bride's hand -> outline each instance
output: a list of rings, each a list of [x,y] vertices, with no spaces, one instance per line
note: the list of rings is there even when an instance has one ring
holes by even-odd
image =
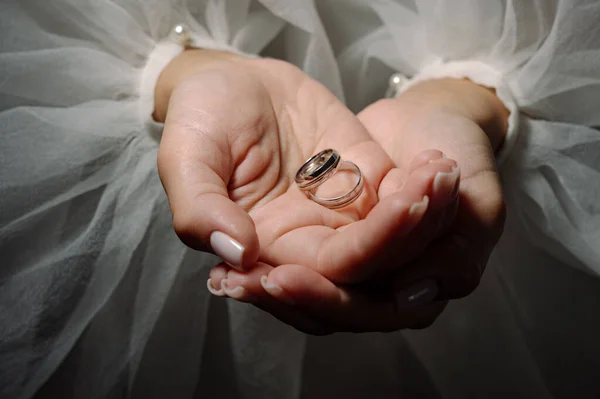
[[[255,297],[247,299],[266,308],[278,317],[306,331],[315,332],[385,330],[406,327],[422,327],[432,323],[442,310],[446,300],[467,295],[477,287],[486,262],[502,231],[504,216],[503,200],[493,152],[501,145],[506,128],[507,112],[493,93],[470,82],[449,80],[421,83],[394,100],[381,100],[357,115],[370,133],[382,146],[398,167],[385,176],[379,186],[380,200],[385,201],[387,195],[417,186],[415,177],[424,172],[423,166],[414,168],[425,157],[435,158],[435,151],[422,151],[427,148],[437,147],[459,162],[462,172],[460,185],[456,184],[457,200],[434,196],[427,211],[416,227],[407,234],[401,236],[385,257],[385,250],[371,260],[366,269],[377,273],[361,275],[366,281],[351,286],[338,284],[359,282],[325,267],[318,270],[319,274],[300,266],[272,268],[266,264],[246,274],[230,271],[223,277],[223,270],[212,271],[215,278],[225,278],[226,287],[242,287]],[[282,303],[272,304],[261,295],[263,288]],[[354,276],[363,268],[355,264],[347,275]],[[262,286],[256,282],[262,275],[268,275]],[[426,306],[406,306],[409,298],[412,305],[426,305],[434,299],[434,304]]]
[[[281,275],[299,272],[303,278],[297,288],[319,281],[328,284],[326,277],[339,282],[352,283],[390,270],[390,258],[398,262],[407,261],[415,252],[407,235],[422,219],[429,208],[450,206],[456,181],[447,178],[433,190],[433,181],[438,172],[450,173],[456,164],[436,151],[423,152],[413,163],[410,182],[401,190],[396,187],[379,187],[382,180],[395,170],[393,162],[380,145],[375,142],[355,115],[324,87],[288,63],[266,59],[249,59],[228,54],[201,50],[190,50],[173,60],[160,77],[156,92],[156,120],[166,121],[158,157],[159,173],[169,199],[175,230],[184,243],[194,248],[215,253],[238,270],[281,268]],[[360,167],[365,181],[364,191],[357,201],[339,210],[328,209],[310,200],[294,183],[295,172],[307,158],[325,148],[333,148]],[[408,324],[397,315],[395,299],[381,304],[376,295],[360,299],[362,317],[356,317],[357,329],[395,329]],[[349,174],[333,183],[342,191],[354,186],[356,176]],[[249,300],[243,285],[229,287],[223,289],[232,297]],[[329,310],[348,318],[352,304],[338,303]],[[211,290],[219,292],[224,275],[217,272]],[[419,240],[426,243],[438,233],[425,230]],[[277,304],[258,304],[278,316]],[[379,320],[370,310],[380,308]],[[261,274],[253,282],[260,286]],[[357,300],[358,296],[350,296],[349,301]]]
[[[358,116],[375,140],[381,144],[398,168],[402,170],[409,160],[424,149],[434,146],[459,163],[461,172],[458,209],[456,215],[447,231],[428,246],[427,251],[398,274],[397,278],[412,281],[425,279],[437,281],[440,299],[450,299],[463,297],[469,294],[477,287],[490,255],[502,233],[505,213],[503,196],[494,153],[501,148],[508,126],[508,111],[492,91],[466,80],[441,79],[422,82],[414,86],[394,99],[382,100],[366,108]],[[380,185],[394,184],[391,173]]]
[[[325,262],[328,270],[346,271],[349,265],[368,261],[389,238],[418,221],[422,213],[409,214],[410,207],[424,199],[419,189],[387,195],[386,201],[380,201],[379,184],[394,167],[388,155],[371,137],[355,115],[324,87],[290,64],[270,59],[250,59],[229,54],[200,50],[190,50],[177,57],[161,75],[157,89],[156,120],[166,120],[158,157],[159,172],[170,202],[175,230],[184,243],[196,249],[212,251],[240,270],[252,267],[258,259],[273,265],[293,263],[318,267],[319,262]],[[297,169],[307,158],[325,148],[333,148],[360,167],[365,181],[364,191],[357,201],[339,210],[328,209],[308,199],[293,181]],[[351,188],[356,176],[346,174],[335,182],[341,188]],[[437,169],[448,169],[447,163],[441,161],[428,167],[434,175]]]

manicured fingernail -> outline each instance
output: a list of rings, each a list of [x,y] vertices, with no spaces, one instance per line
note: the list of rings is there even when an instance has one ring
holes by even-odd
[[[212,249],[215,253],[218,256],[226,263],[235,268],[240,269],[245,249],[240,243],[224,233],[215,230],[210,237],[210,244]]]
[[[458,167],[454,167],[451,172],[438,172],[434,178],[433,185],[433,193],[436,197],[445,193],[454,194],[458,185],[458,179],[460,175],[460,170]],[[447,187],[451,187],[450,191]]]
[[[268,283],[268,279],[266,275],[263,275],[260,280],[262,286],[268,294],[274,297],[290,304],[294,304],[294,302],[287,294],[282,288],[282,287],[276,284],[272,283]]]
[[[426,196],[424,196],[422,200],[419,202],[412,204],[409,210],[409,215],[421,214],[425,212],[428,206],[429,202],[429,198],[426,194]]]
[[[236,299],[241,299],[245,297],[247,292],[245,288],[241,286],[238,286],[232,289],[228,286],[228,284],[227,279],[223,279],[221,283],[221,285],[222,289],[227,296]]]
[[[456,181],[452,190],[451,194],[451,198],[453,198],[457,197],[459,191],[460,185],[460,177],[459,177]],[[459,176],[460,176],[460,169],[458,167],[454,168],[456,169]]]
[[[428,161],[428,163],[433,163],[439,160],[440,159],[445,159],[447,158],[445,154],[446,153],[444,153],[440,151],[439,154],[441,156],[437,156],[437,155]]]
[[[396,298],[398,309],[404,309],[412,307],[425,305],[431,303],[436,297],[439,290],[436,282],[430,279],[426,279],[416,283],[409,287],[396,293]]]
[[[217,290],[212,284],[212,279],[210,278],[208,278],[207,283],[207,287],[209,292],[214,295],[217,296],[221,296],[219,297],[225,296],[224,290],[222,288]]]

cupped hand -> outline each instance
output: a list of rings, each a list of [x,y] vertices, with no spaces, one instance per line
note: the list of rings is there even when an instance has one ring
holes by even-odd
[[[400,186],[380,185],[380,195],[386,200],[393,197],[404,210],[399,215],[403,224],[364,261],[353,261],[353,252],[356,241],[348,240],[346,247],[340,246],[338,254],[333,253],[317,262],[303,262],[288,263],[260,262],[250,271],[237,271],[223,263],[212,270],[209,288],[213,293],[252,303],[302,331],[318,335],[344,331],[360,332],[375,331],[392,331],[405,328],[424,328],[434,322],[446,305],[446,300],[437,301],[438,291],[436,282],[424,279],[420,281],[397,278],[398,271],[422,254],[430,242],[444,233],[453,220],[458,203],[459,169],[454,161],[445,158],[440,151],[431,150],[420,153],[404,171],[392,169],[386,176],[405,176]],[[380,229],[397,222],[392,215],[388,215],[388,221],[380,220]],[[411,204],[406,199],[412,196],[422,196],[422,201]],[[338,264],[338,258],[349,260]],[[358,239],[358,234],[349,237]],[[281,254],[282,259],[289,255]]]
[[[420,219],[421,214],[408,212],[412,205],[423,201],[423,187],[415,186],[400,193],[380,193],[380,181],[395,168],[388,155],[350,111],[324,87],[288,63],[267,59],[227,58],[203,64],[193,53],[184,54],[167,68],[161,79],[174,82],[168,96],[164,130],[158,157],[159,173],[168,196],[176,232],[186,244],[194,248],[214,251],[232,266],[241,269],[251,268],[258,259],[274,265],[293,263],[313,266],[315,270],[327,270],[331,274],[346,275],[350,265],[368,262],[379,249],[402,229],[408,229]],[[325,148],[333,148],[360,167],[365,181],[364,193],[349,207],[334,211],[316,204],[297,188],[294,179],[297,169],[308,157]],[[337,181],[336,185],[351,187],[355,176],[348,174]],[[450,167],[442,161],[428,166],[431,173]],[[157,118],[162,119],[161,107],[157,105]]]
[[[311,291],[336,295],[327,311],[342,318],[351,317],[352,309],[360,309],[362,315],[341,328],[367,330],[396,329],[409,323],[399,318],[396,297],[366,294],[361,290],[347,290],[333,284],[352,284],[376,274],[390,272],[392,263],[407,261],[438,232],[431,228],[422,228],[420,240],[410,232],[418,229],[427,215],[453,205],[458,174],[455,163],[435,150],[418,155],[408,169],[406,183],[402,188],[379,185],[389,173],[398,175],[391,159],[353,114],[324,87],[291,65],[281,61],[243,58],[221,53],[188,51],[173,61],[162,74],[156,92],[156,119],[166,121],[158,157],[159,173],[169,199],[175,230],[184,243],[194,248],[215,253],[251,281],[248,287],[222,285],[228,294],[243,300],[253,297],[252,283],[266,300],[258,304],[282,319],[287,317],[277,310],[280,300],[269,296],[265,288],[278,290],[277,276],[295,282],[294,289],[315,288],[317,280],[324,290]],[[340,210],[327,209],[308,199],[294,184],[295,171],[308,157],[325,148],[333,148],[360,167],[365,181],[365,190],[356,202]],[[340,178],[334,185],[343,191],[354,184],[352,175]],[[223,278],[218,271],[208,286],[215,292],[219,292]],[[444,305],[436,304],[431,312],[438,313]],[[278,270],[268,275],[265,268]],[[297,327],[311,329],[290,320]],[[313,297],[300,295],[310,302]]]
[[[423,182],[432,176],[423,170],[423,161],[429,158],[428,164],[437,157],[433,151],[422,151],[427,148],[439,148],[460,164],[462,172],[461,183],[453,185],[457,200],[449,201],[428,192],[435,199],[417,225],[408,234],[400,235],[391,252],[383,251],[372,259],[370,270],[389,272],[361,276],[367,278],[363,283],[350,286],[339,284],[346,282],[330,270],[308,270],[300,266],[274,268],[265,264],[245,275],[228,269],[223,265],[212,272],[214,279],[222,281],[227,294],[259,304],[281,319],[306,331],[321,333],[337,331],[384,331],[407,327],[411,328],[429,326],[442,311],[448,299],[466,296],[477,287],[489,256],[501,234],[504,220],[503,198],[493,152],[500,147],[506,130],[507,112],[492,92],[466,81],[437,81],[421,83],[395,100],[382,100],[369,107],[358,116],[370,133],[385,149],[396,165],[382,180],[379,187],[380,198],[416,186],[419,173]],[[458,168],[453,168],[430,181],[433,189],[436,180],[454,181],[449,176],[458,177]],[[256,284],[260,277],[263,284]],[[443,202],[436,206],[435,200]]]
[[[451,299],[467,296],[477,287],[490,255],[502,233],[505,215],[505,210],[500,180],[495,159],[495,152],[501,147],[508,123],[508,112],[492,91],[466,80],[442,79],[419,83],[394,99],[382,100],[365,109],[358,116],[375,140],[379,142],[401,171],[414,155],[426,148],[435,147],[457,161],[461,169],[459,200],[456,216],[445,233],[429,245],[424,253],[398,274],[397,278],[409,281],[418,281],[424,279],[436,281],[439,289],[439,298]],[[388,175],[381,183],[381,190],[387,185],[395,185],[395,172]]]

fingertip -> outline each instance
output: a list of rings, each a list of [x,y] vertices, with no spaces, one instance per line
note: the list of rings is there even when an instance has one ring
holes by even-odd
[[[411,205],[409,209],[409,216],[418,217],[422,217],[423,215],[427,210],[429,203],[429,198],[427,195],[423,196],[422,200]]]
[[[412,172],[408,178],[404,189],[414,195],[428,195],[430,200],[430,207],[435,210],[441,209],[451,204],[457,197],[460,184],[460,169],[455,161],[446,158],[434,161],[423,165]]]
[[[270,281],[267,275],[263,275],[260,279],[261,285],[266,292],[273,297],[283,301],[290,304],[294,304],[295,303],[287,294],[283,289],[279,283]]]
[[[224,294],[231,298],[242,301],[246,301],[250,299],[247,291],[244,286],[241,285],[231,288],[228,283],[228,279],[224,279],[221,283],[221,287]]]
[[[445,171],[438,171],[435,176],[433,180],[432,187],[432,195],[439,198],[446,197],[450,199],[454,199],[458,193],[459,184],[460,178],[461,169],[457,166],[452,168],[449,172]]]
[[[416,155],[411,161],[409,165],[409,173],[417,169],[422,166],[437,160],[443,159],[447,158],[445,154],[441,151],[436,149],[430,149],[423,151]]]
[[[230,266],[236,268],[240,268],[242,264],[245,251],[245,247],[236,240],[227,234],[220,231],[215,231],[211,233],[209,241],[210,242],[210,246],[214,253]]]
[[[193,201],[187,201],[182,204],[172,204],[173,218],[173,226],[176,233],[183,243],[192,248],[197,250],[214,253],[230,266],[239,270],[245,270],[257,262],[259,254],[259,242],[254,222],[249,214],[223,194],[210,192],[195,196]]]
[[[220,281],[220,279],[225,278],[230,268],[229,266],[223,263],[219,263],[218,265],[212,268],[209,272],[209,276],[211,279]]]
[[[284,265],[276,268],[264,278],[261,282],[267,291],[273,296],[290,303],[308,305],[319,303],[324,303],[339,302],[339,291],[336,285],[319,273],[309,268],[299,265]]]
[[[218,283],[219,288],[216,287],[217,283],[217,281],[213,281],[213,279],[208,277],[207,282],[207,288],[210,293],[216,296],[217,296],[221,297],[226,295],[222,287],[222,282],[225,280],[219,280]]]
[[[255,264],[258,259],[258,240],[255,232],[251,238],[244,240],[250,244],[244,245],[226,233],[219,231],[213,231],[210,236],[210,246],[213,252],[218,256],[226,263],[233,268],[239,270],[248,270],[251,266]]]
[[[226,296],[222,288],[222,282],[227,276],[229,270],[230,270],[229,266],[223,264],[219,264],[211,269],[207,281],[207,288],[210,293],[216,296]]]
[[[249,271],[238,271],[234,269],[230,269],[226,275],[227,281],[226,285],[230,288],[234,289],[239,286],[243,287],[249,296],[252,296],[257,298],[265,296],[264,290],[260,282],[261,277],[268,274],[273,268],[267,264],[261,263],[257,263]]]

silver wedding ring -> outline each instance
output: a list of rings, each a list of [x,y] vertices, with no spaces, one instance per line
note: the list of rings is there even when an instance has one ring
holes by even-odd
[[[295,182],[301,190],[307,192],[311,199],[315,202],[330,209],[337,209],[349,205],[359,197],[363,190],[363,181],[362,174],[359,167],[355,163],[346,160],[342,160],[338,152],[332,149],[326,149],[313,156],[302,165],[297,172],[295,178]],[[342,168],[349,168],[356,171],[358,176],[357,182],[349,192],[340,196],[329,198],[320,197],[315,194],[318,187],[329,179]]]

